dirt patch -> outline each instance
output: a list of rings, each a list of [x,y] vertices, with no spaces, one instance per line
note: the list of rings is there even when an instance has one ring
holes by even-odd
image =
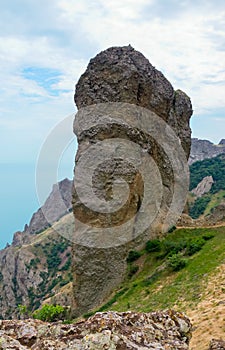
[[[207,350],[209,346],[210,341],[212,338],[219,339],[225,339],[225,264],[221,264],[223,265],[219,266],[213,276],[211,276],[206,284],[204,293],[203,298],[195,308],[191,310],[187,310],[186,313],[191,320],[194,328],[193,333],[192,339],[190,345],[190,350]]]

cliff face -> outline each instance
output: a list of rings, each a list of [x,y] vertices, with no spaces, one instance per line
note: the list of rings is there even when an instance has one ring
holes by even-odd
[[[37,212],[33,214],[29,224],[25,226],[24,233],[32,234],[40,232],[49,227],[49,226],[71,210],[72,206],[71,202],[72,200],[72,181],[66,178],[58,183],[53,185],[52,191],[45,202],[43,206],[39,208]]]
[[[12,245],[0,251],[0,318],[10,318],[18,316],[18,304],[26,305],[30,311],[37,308],[46,299],[50,298],[54,295],[57,300],[66,305],[71,304],[71,298],[70,287],[71,275],[70,271],[71,265],[71,249],[70,242],[61,236],[52,228],[44,229],[50,225],[43,213],[48,213],[48,218],[52,218],[52,222],[59,220],[65,213],[65,206],[61,204],[61,197],[70,211],[71,205],[71,193],[72,181],[65,179],[58,184],[54,184],[53,189],[42,208],[33,214],[30,224],[26,226],[24,232],[15,232]],[[64,287],[64,296],[56,294]],[[69,231],[70,227],[69,220],[66,225]],[[68,214],[67,217],[71,216],[73,214]],[[65,228],[64,221],[62,226]]]
[[[207,140],[202,140],[195,138],[193,138],[191,144],[191,151],[189,159],[189,164],[191,164],[197,161],[215,157],[219,155],[220,154],[225,153],[225,144],[223,138],[218,145],[216,145],[211,142]]]
[[[180,90],[175,91],[169,81],[140,53],[129,46],[111,48],[98,54],[90,63],[76,86],[75,101],[79,110],[75,118],[74,131],[78,140],[78,151],[76,156],[75,183],[73,194],[73,207],[76,229],[74,240],[74,293],[76,313],[81,314],[100,304],[124,278],[126,267],[126,258],[129,249],[141,247],[149,237],[165,232],[171,225],[166,221],[169,212],[174,214],[178,209],[169,210],[174,202],[181,208],[185,199],[186,184],[185,169],[191,143],[189,121],[192,114],[192,107],[189,97]],[[124,190],[127,194],[123,197]]]
[[[40,306],[45,299],[55,296],[57,300],[66,305],[71,305],[71,299],[65,287],[70,285],[71,277],[70,269],[71,267],[71,248],[69,242],[59,235],[52,229],[48,229],[41,234],[32,236],[29,243],[18,246],[10,246],[0,251],[0,318],[9,318],[18,317],[19,313],[18,304],[25,305],[29,311],[33,311]],[[63,287],[65,290],[64,297],[59,296],[61,300],[58,300],[57,294]]]

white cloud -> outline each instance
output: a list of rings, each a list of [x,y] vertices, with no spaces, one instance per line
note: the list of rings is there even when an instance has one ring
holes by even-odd
[[[160,2],[153,0],[110,0],[106,1],[100,0],[88,1],[56,0],[54,3],[48,0],[35,3],[35,14],[31,12],[33,7],[28,2],[23,0],[21,4],[25,7],[13,12],[12,2],[4,13],[3,23],[7,20],[2,27],[0,46],[0,72],[2,80],[0,98],[0,112],[4,127],[13,130],[13,126],[21,121],[21,125],[32,134],[30,119],[35,126],[36,133],[41,132],[55,121],[74,110],[73,93],[75,84],[78,78],[85,69],[89,59],[98,52],[110,46],[126,45],[130,44],[143,53],[155,67],[162,71],[176,88],[181,88],[191,96],[196,114],[213,113],[217,110],[225,108],[225,71],[224,67],[225,57],[225,32],[224,28],[225,16],[223,9],[223,2],[218,1],[217,7],[213,1],[203,1],[198,0],[193,3],[186,1]],[[52,83],[48,89],[37,81],[26,78],[23,73],[24,68],[30,67],[51,69],[59,71],[58,80]],[[11,15],[11,24],[17,23],[18,27],[17,31],[10,30],[9,21]],[[54,96],[50,91],[59,92]]]

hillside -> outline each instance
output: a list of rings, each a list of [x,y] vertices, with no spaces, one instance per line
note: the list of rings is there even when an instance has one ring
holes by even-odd
[[[24,305],[29,311],[33,311],[39,307],[44,300],[53,297],[57,299],[57,295],[62,289],[64,294],[60,293],[58,302],[67,305],[71,304],[70,290],[71,272],[71,246],[70,241],[57,233],[60,231],[60,225],[65,233],[70,230],[70,218],[72,214],[68,214],[52,227],[45,230],[37,234],[26,235],[26,243],[20,244],[19,243],[11,245],[0,251],[0,318],[9,318],[18,317],[19,313],[18,305]],[[54,229],[57,224],[57,231]]]
[[[131,253],[127,271],[127,280],[104,305],[99,308],[98,311],[110,310],[121,311],[127,310],[136,311],[149,312],[153,310],[172,309],[185,312],[191,319],[194,328],[190,349],[197,350],[207,350],[211,338],[224,338],[224,302],[225,244],[225,227],[210,229],[182,229],[176,230],[160,242],[147,243],[146,250]]]
[[[193,193],[189,200],[189,205],[190,209],[189,212],[192,218],[197,219],[201,215],[209,216],[215,212],[217,207],[218,208],[225,203],[225,155],[222,154],[217,157],[196,162],[190,166],[190,191],[195,192],[194,190],[202,180],[207,179],[207,177],[212,177],[212,185],[210,186],[208,191],[204,192],[200,195],[195,197]]]

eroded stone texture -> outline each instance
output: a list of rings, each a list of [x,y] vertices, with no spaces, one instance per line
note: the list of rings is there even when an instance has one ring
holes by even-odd
[[[0,349],[5,350],[11,349],[24,350],[28,349],[35,350],[65,350],[83,350],[87,349],[98,350],[108,349],[115,350],[149,349],[166,350],[183,350],[187,349],[191,335],[191,325],[189,320],[185,315],[172,311],[165,311],[165,312],[141,313],[126,312],[122,313],[112,312],[102,313],[98,313],[86,321],[75,324],[69,324],[55,323],[51,324],[42,322],[38,320],[28,320],[20,321],[16,320],[6,321],[0,321]]]
[[[221,340],[212,339],[212,341],[210,343],[209,350],[224,350],[225,348],[225,341],[224,341],[220,339]]]
[[[96,169],[93,174],[92,181],[94,196],[88,195],[85,186],[80,186],[82,191],[88,198],[88,203],[94,205],[97,197],[109,202],[112,198],[112,185],[117,178],[125,180],[129,188],[129,194],[126,201],[119,210],[108,212],[93,210],[83,203],[75,187],[73,191],[73,209],[75,216],[76,233],[82,231],[84,238],[84,244],[74,243],[74,293],[76,314],[81,314],[97,306],[109,296],[112,291],[123,281],[126,271],[126,257],[129,250],[143,246],[146,240],[159,234],[163,230],[162,226],[172,202],[175,189],[175,169],[182,162],[176,152],[182,143],[185,163],[189,156],[191,140],[191,131],[188,123],[192,113],[192,107],[189,97],[183,92],[179,90],[175,91],[172,86],[162,73],[155,69],[142,54],[134,50],[130,45],[126,47],[114,47],[102,52],[90,61],[86,71],[81,77],[76,87],[75,101],[79,110],[75,119],[74,130],[78,140],[78,149],[76,157],[75,178],[75,185],[79,185],[79,176],[76,172],[84,157],[100,141],[115,140],[111,143],[103,144],[109,155],[107,160],[101,161],[102,150],[88,160],[92,166],[96,161]],[[143,224],[142,234],[137,235],[137,227],[142,227],[140,222],[144,212],[140,210],[144,201],[147,184],[142,175],[142,171],[145,165],[149,165],[148,180],[156,194],[161,193],[159,206],[155,195],[147,205],[153,211],[157,209],[158,214],[149,230]],[[101,244],[106,236],[99,238],[98,244],[91,246],[90,242],[97,236],[101,229],[116,227],[121,228],[121,244]],[[118,147],[114,146],[116,139],[137,144],[139,148],[134,148],[131,152],[128,146],[126,157],[121,156],[122,141],[118,141]],[[161,121],[160,129],[154,130],[155,126],[150,123],[157,115]],[[168,124],[172,128],[179,139],[179,146],[175,141],[174,137],[169,137]],[[134,159],[140,159],[140,171],[130,161],[132,157],[132,151]],[[124,189],[124,185],[121,180],[117,184],[118,196]],[[133,225],[128,228],[122,229],[130,219],[131,223],[133,217]],[[90,230],[82,228],[83,223],[92,229],[92,235],[88,236]],[[163,141],[164,136],[168,141],[165,148]],[[154,160],[151,164],[148,155]],[[168,155],[169,151],[172,156],[172,161]],[[181,180],[184,168],[180,172]],[[161,177],[161,183],[156,182]],[[139,108],[145,107],[143,112]],[[97,108],[93,107],[97,103]]]

